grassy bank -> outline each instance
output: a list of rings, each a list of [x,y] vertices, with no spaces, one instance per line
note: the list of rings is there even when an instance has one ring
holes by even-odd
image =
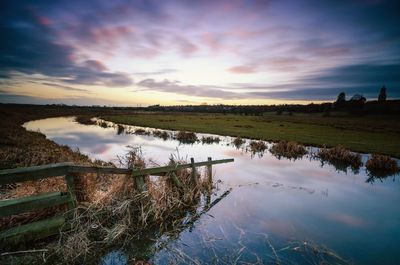
[[[386,117],[381,116],[355,117],[341,115],[325,117],[321,114],[305,114],[285,115],[267,114],[263,116],[251,116],[196,113],[192,114],[172,113],[139,113],[132,115],[103,115],[102,118],[117,123],[174,130],[182,130],[217,134],[275,141],[283,140],[300,142],[307,145],[324,146],[334,146],[341,145],[358,152],[377,153],[400,157],[400,127],[399,119],[392,116]]]

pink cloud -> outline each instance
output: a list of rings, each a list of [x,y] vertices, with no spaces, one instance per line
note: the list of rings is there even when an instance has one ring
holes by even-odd
[[[197,51],[198,51],[198,47],[191,42],[185,38],[181,36],[176,36],[176,38],[175,40],[178,46],[178,48],[182,55],[188,56],[191,55]]]
[[[214,34],[207,32],[202,34],[202,38],[203,44],[205,44],[208,48],[214,52],[216,52],[220,50],[221,48],[221,44],[219,39]]]
[[[257,67],[252,65],[244,65],[240,66],[235,66],[228,69],[228,71],[229,71],[236,74],[248,74],[257,72]]]

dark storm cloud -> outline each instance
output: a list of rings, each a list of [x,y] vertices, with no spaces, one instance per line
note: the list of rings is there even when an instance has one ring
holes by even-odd
[[[56,38],[57,34],[48,25],[53,22],[46,18],[39,16],[37,11],[40,7],[39,2],[29,2],[19,5],[6,1],[2,3],[2,10],[0,14],[0,27],[2,39],[0,43],[0,75],[4,78],[10,78],[12,72],[18,72],[30,75],[35,74],[41,74],[50,77],[62,78],[66,82],[76,84],[115,86],[127,86],[131,84],[131,80],[126,74],[107,72],[106,69],[95,68],[93,62],[95,61],[86,61],[84,65],[79,65],[73,61],[73,47],[63,44],[58,43]],[[93,63],[88,66],[88,62]]]

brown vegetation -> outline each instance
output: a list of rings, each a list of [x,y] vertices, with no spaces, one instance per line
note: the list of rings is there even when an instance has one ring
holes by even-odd
[[[264,141],[260,141],[262,140],[258,141],[251,141],[249,145],[250,151],[253,153],[260,153],[264,152],[267,148],[267,146]]]
[[[366,163],[366,167],[370,174],[377,177],[384,177],[398,173],[400,169],[395,159],[385,155],[373,154],[371,156]]]
[[[150,135],[150,132],[146,131],[145,129],[139,128],[135,130],[134,133],[134,134],[139,135]]]
[[[219,143],[220,142],[220,138],[216,136],[217,137],[210,136],[204,137],[204,135],[201,139],[202,143],[205,144]]]
[[[300,158],[307,154],[307,151],[303,145],[296,142],[290,141],[280,141],[280,142],[273,144],[269,151],[275,156],[278,158],[285,157],[285,158],[294,159]]]
[[[182,143],[192,144],[196,142],[198,140],[197,135],[193,132],[179,131],[175,136],[178,141]]]
[[[236,146],[234,147],[238,148],[244,144],[245,142],[245,140],[241,139],[243,138],[237,137],[231,142]]]
[[[84,125],[95,125],[96,123],[96,121],[92,120],[92,118],[93,117],[84,115],[80,115],[76,117],[75,120],[77,122]]]
[[[166,140],[170,138],[170,136],[168,132],[167,131],[159,130],[153,130],[152,134],[153,134],[154,137],[163,138],[161,139]]]
[[[333,165],[339,170],[346,171],[349,166],[354,170],[356,171],[362,166],[361,155],[357,153],[354,153],[350,151],[342,146],[341,147],[340,145],[332,148],[321,148],[318,153],[317,155],[322,161],[326,161]]]

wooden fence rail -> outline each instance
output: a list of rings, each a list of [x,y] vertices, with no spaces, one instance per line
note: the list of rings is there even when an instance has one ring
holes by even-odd
[[[0,232],[0,243],[4,241],[12,243],[45,237],[59,232],[61,228],[69,228],[64,225],[66,218],[70,218],[75,210],[76,204],[76,198],[74,182],[74,178],[78,177],[77,173],[119,174],[130,175],[135,178],[136,188],[140,191],[146,191],[144,176],[151,175],[159,176],[168,174],[173,182],[180,189],[182,185],[177,177],[175,172],[179,170],[190,168],[192,172],[191,178],[196,182],[196,167],[206,166],[209,180],[211,182],[212,165],[217,164],[233,162],[235,159],[229,159],[213,160],[210,158],[206,161],[195,163],[193,158],[190,163],[159,167],[140,169],[117,168],[76,165],[72,163],[61,163],[39,166],[0,170],[0,185],[30,181],[59,176],[64,176],[67,186],[67,192],[52,192],[39,194],[20,198],[4,200],[0,200],[0,218],[35,210],[66,204],[69,210],[66,216],[58,216],[16,227]]]

